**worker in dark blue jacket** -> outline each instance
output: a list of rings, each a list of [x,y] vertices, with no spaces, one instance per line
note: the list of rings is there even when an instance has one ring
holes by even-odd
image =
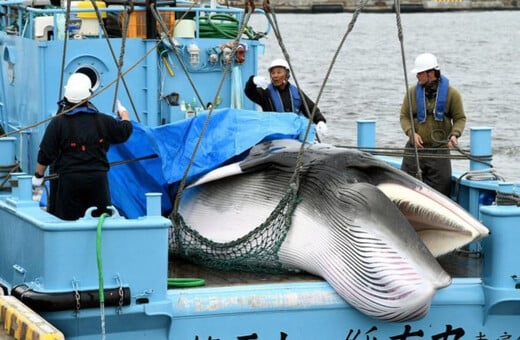
[[[107,207],[111,205],[111,201],[107,173],[109,169],[107,154],[110,145],[124,142],[129,139],[133,129],[128,112],[123,106],[117,107],[120,119],[101,113],[88,99],[91,94],[91,79],[83,73],[74,73],[68,80],[65,90],[64,99],[59,102],[59,113],[48,125],[40,145],[37,160],[36,171],[33,177],[33,186],[42,186],[46,168],[51,166],[54,173],[58,175],[55,186],[48,199],[52,206],[51,213],[64,220],[75,220],[83,216],[89,207],[98,207],[92,216],[98,216],[107,211]]]

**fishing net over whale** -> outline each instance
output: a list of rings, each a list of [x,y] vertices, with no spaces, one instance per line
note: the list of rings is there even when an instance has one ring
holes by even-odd
[[[146,207],[145,196],[147,192],[162,192],[162,214],[168,217],[172,211],[174,196],[177,192],[179,184],[194,152],[196,142],[207,117],[203,114],[191,119],[154,128],[149,128],[134,122],[134,133],[127,143],[110,148],[109,157],[111,161],[136,158],[152,154],[158,154],[156,158],[111,168],[109,173],[113,203],[123,215],[132,218],[144,215]],[[275,263],[267,268],[254,268],[254,270],[278,271],[283,270],[276,259],[278,250],[286,235],[290,226],[292,213],[297,203],[295,191],[290,189],[264,222],[243,238],[227,243],[217,243],[203,237],[187,224],[180,214],[172,213],[171,218],[174,225],[170,239],[171,244],[170,248],[178,254],[189,256],[195,261],[215,268],[253,270],[250,263],[258,263],[258,258],[266,259],[265,263]],[[302,116],[289,113],[269,113],[253,111],[227,109],[214,112],[188,174],[187,183],[191,183],[210,171],[227,163],[242,159],[253,146],[263,141],[288,138],[301,140],[308,126],[308,120]],[[312,139],[314,131],[310,130]]]

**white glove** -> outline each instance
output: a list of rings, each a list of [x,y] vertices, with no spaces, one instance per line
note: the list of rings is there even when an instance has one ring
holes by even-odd
[[[116,103],[117,107],[117,112],[120,113],[124,111],[128,111],[127,110],[121,103],[119,99],[118,99]]]
[[[319,121],[316,126],[316,130],[320,138],[326,137],[327,135],[328,129],[327,124],[323,121]]]
[[[38,187],[42,186],[44,181],[44,177],[38,178],[37,177],[33,175],[32,180],[32,186],[37,187]]]
[[[258,88],[267,89],[267,88],[270,83],[267,79],[261,76],[256,76],[254,77],[253,78],[253,82]]]

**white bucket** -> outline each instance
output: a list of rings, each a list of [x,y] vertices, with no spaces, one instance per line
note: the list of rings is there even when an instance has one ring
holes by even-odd
[[[190,19],[183,19],[178,22],[175,26],[174,31],[174,37],[181,38],[193,38],[195,37],[196,25],[195,21]]]

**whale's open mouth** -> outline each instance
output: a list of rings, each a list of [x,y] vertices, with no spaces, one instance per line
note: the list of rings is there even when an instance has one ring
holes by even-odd
[[[412,189],[399,185],[386,183],[377,186],[383,191],[388,198],[392,200],[410,223],[433,255],[437,257],[445,254],[478,239],[486,236],[490,233],[483,225],[453,202],[441,194],[425,187],[418,187]]]

